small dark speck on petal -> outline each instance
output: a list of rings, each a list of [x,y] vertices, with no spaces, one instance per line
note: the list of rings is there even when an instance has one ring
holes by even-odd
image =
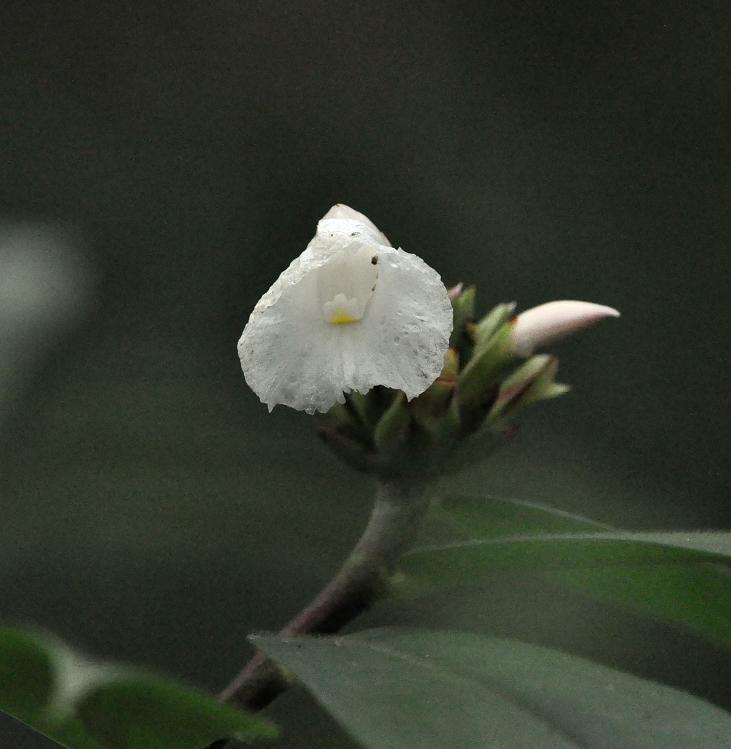
[[[360,234],[360,232],[354,232],[349,236],[354,237],[361,235]]]
[[[378,262],[378,258],[377,256],[373,256],[371,260],[372,265],[376,265]]]

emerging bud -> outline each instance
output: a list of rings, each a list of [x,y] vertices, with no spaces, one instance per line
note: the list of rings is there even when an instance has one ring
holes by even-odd
[[[546,303],[528,310],[518,315],[513,324],[511,344],[513,351],[519,356],[528,357],[537,349],[543,347],[586,328],[607,317],[619,317],[620,313],[611,307],[582,301],[564,300]]]
[[[453,302],[460,297],[464,288],[463,282],[460,282],[453,286],[448,289],[448,294],[449,300]]]

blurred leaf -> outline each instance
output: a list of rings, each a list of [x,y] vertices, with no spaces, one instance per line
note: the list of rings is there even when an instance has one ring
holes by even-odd
[[[481,567],[467,572],[444,567],[439,582],[445,582],[445,576],[461,583],[474,578],[476,572],[483,574],[509,569],[512,565],[523,568],[529,566],[570,567],[575,569],[555,569],[549,573],[551,578],[607,601],[684,626],[726,647],[731,647],[731,574],[724,564],[696,563],[729,555],[729,534],[695,533],[625,534],[593,520],[535,503],[493,498],[481,499],[456,496],[444,499],[436,509],[437,521],[450,526],[459,539],[501,540],[505,546],[485,548]],[[604,532],[602,536],[564,535],[588,530]],[[461,564],[469,558],[476,563],[475,549],[465,551]],[[551,545],[546,534],[556,534],[556,546]],[[689,548],[678,548],[677,543],[687,544]],[[447,554],[460,554],[455,548]],[[607,546],[592,546],[604,542]]]
[[[433,510],[439,521],[450,524],[455,531],[464,539],[473,538],[495,538],[516,536],[537,533],[613,530],[611,526],[582,516],[564,511],[541,504],[522,500],[493,497],[477,498],[458,494],[440,498],[440,502]]]
[[[269,722],[218,702],[210,696],[168,680],[141,673],[129,673],[94,690],[85,697],[79,706],[79,713],[92,732],[111,747],[128,747],[135,749],[200,749],[214,740],[229,737],[244,741],[257,738],[272,738],[277,734]]]
[[[63,672],[69,673],[67,652],[61,649],[55,650],[49,643],[24,632],[8,629],[0,629],[0,710],[8,714],[70,749],[102,749],[74,715],[63,709],[69,693],[75,691],[61,678]]]
[[[48,652],[35,640],[26,634],[11,630],[1,630],[0,635],[0,709],[20,717],[27,714],[40,710],[50,702],[53,689],[53,664]]]
[[[676,565],[628,566],[571,570],[551,574],[551,577],[604,601],[619,604],[638,612],[681,625],[727,649],[731,649],[731,573],[727,567],[706,564]]]
[[[296,675],[357,740],[370,749],[482,749],[489,747],[540,749],[653,749],[724,748],[731,745],[731,715],[691,695],[563,653],[527,644],[455,632],[400,631],[384,629],[344,637],[280,639],[274,636],[254,638],[255,645]]]
[[[218,738],[231,737],[242,741],[274,737],[277,731],[268,721],[222,704],[210,696],[174,681],[124,667],[94,664],[81,659],[62,645],[12,629],[0,629],[0,709],[70,749],[200,749]]]

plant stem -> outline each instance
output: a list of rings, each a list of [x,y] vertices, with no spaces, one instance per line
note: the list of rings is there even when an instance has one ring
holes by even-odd
[[[383,593],[400,557],[413,544],[421,520],[428,506],[427,485],[424,480],[399,478],[379,482],[372,513],[363,534],[336,575],[309,604],[279,632],[283,636],[306,634],[329,634],[337,631],[371,606]],[[252,659],[223,691],[219,697],[222,701],[255,710],[262,709],[291,684],[291,678],[272,661],[258,653]]]

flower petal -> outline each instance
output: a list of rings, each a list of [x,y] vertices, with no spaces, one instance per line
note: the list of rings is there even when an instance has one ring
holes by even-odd
[[[239,341],[238,350],[247,383],[271,409],[279,403],[310,412],[328,410],[351,390],[366,392],[376,384],[402,390],[411,399],[425,390],[440,373],[452,325],[452,307],[439,275],[417,256],[380,244],[374,238],[372,224],[356,213],[356,217],[331,217],[319,222],[317,234],[303,254],[294,260],[257,304]],[[322,299],[335,291],[338,279],[350,269],[358,277],[354,280],[344,277],[345,290],[328,301],[352,309],[351,294],[357,297],[370,293],[361,318],[350,318],[347,324],[332,324],[341,320],[327,320]],[[373,284],[371,259],[376,258],[377,281],[371,290],[362,283]],[[364,246],[370,260],[363,266]],[[368,229],[354,237],[358,227]]]
[[[379,276],[377,285],[362,324],[352,337],[351,359],[353,388],[363,393],[376,384],[404,391],[408,399],[412,399],[424,391],[438,376],[441,371],[452,328],[452,305],[439,275],[418,256],[399,249],[381,247],[379,253]]]
[[[343,204],[336,204],[324,215],[321,221],[325,221],[333,219],[353,221],[362,225],[377,243],[383,245],[390,246],[391,244],[387,238],[365,215]]]
[[[543,304],[525,311],[516,317],[512,333],[512,341],[513,349],[517,355],[526,357],[531,355],[533,351],[593,325],[606,317],[617,317],[621,314],[615,309],[604,305],[572,300],[562,300]]]

